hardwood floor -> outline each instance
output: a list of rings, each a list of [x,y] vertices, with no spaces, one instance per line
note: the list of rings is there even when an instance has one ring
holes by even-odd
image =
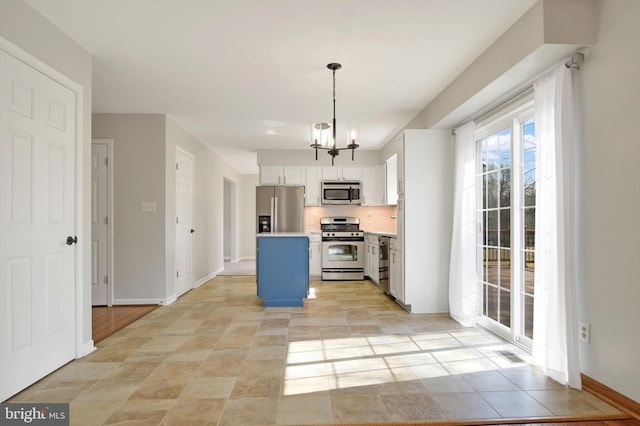
[[[158,307],[157,305],[127,305],[125,306],[114,306],[110,307],[102,306],[92,308],[92,333],[94,344],[98,342],[137,320]]]

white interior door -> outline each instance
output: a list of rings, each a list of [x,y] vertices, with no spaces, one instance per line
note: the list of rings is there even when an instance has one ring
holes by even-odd
[[[187,152],[179,148],[176,148],[176,295],[178,297],[194,287],[194,243],[193,204],[194,200],[193,196],[194,190],[194,157]]]
[[[110,148],[110,141],[93,140],[92,145],[92,261],[92,306],[98,306],[111,305],[109,294],[111,281],[110,264],[111,259],[110,240],[110,228],[112,221],[110,216],[111,206],[110,170],[110,160],[109,156]]]
[[[0,402],[28,386],[74,358],[75,354],[75,265],[76,246],[74,207],[76,103],[75,93],[38,71],[0,50]]]

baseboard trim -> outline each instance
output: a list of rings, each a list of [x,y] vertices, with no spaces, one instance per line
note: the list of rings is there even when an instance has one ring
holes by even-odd
[[[94,344],[94,342],[91,338],[90,340],[81,345],[77,348],[76,359],[82,358],[83,357],[91,353],[97,349]]]
[[[165,304],[165,299],[157,299],[149,298],[151,299],[141,298],[137,298],[135,299],[113,299],[113,305],[161,305]]]
[[[195,282],[194,287],[194,288],[198,288],[209,280],[213,278],[217,275],[216,273],[212,273],[202,278]]]
[[[590,377],[584,374],[581,374],[582,384],[583,390],[589,392],[617,408],[632,416],[637,420],[640,421],[640,403],[637,402]]]

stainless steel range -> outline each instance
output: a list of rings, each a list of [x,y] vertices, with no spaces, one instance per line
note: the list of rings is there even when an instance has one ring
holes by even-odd
[[[323,217],[320,222],[322,234],[322,280],[364,280],[364,232],[359,229],[359,218],[353,217]]]

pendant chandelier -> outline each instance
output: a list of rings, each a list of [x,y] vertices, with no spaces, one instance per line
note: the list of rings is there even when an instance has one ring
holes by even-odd
[[[324,122],[318,122],[311,124],[310,135],[310,144],[311,148],[315,149],[316,161],[318,160],[318,149],[327,150],[332,159],[332,165],[334,165],[334,158],[339,155],[339,151],[349,149],[352,151],[352,162],[354,158],[355,149],[359,148],[359,127],[355,124],[349,124],[347,132],[347,146],[340,148],[336,148],[336,119],[335,115],[336,107],[335,73],[342,67],[340,63],[328,63],[327,68],[333,71],[333,119],[331,124]]]

